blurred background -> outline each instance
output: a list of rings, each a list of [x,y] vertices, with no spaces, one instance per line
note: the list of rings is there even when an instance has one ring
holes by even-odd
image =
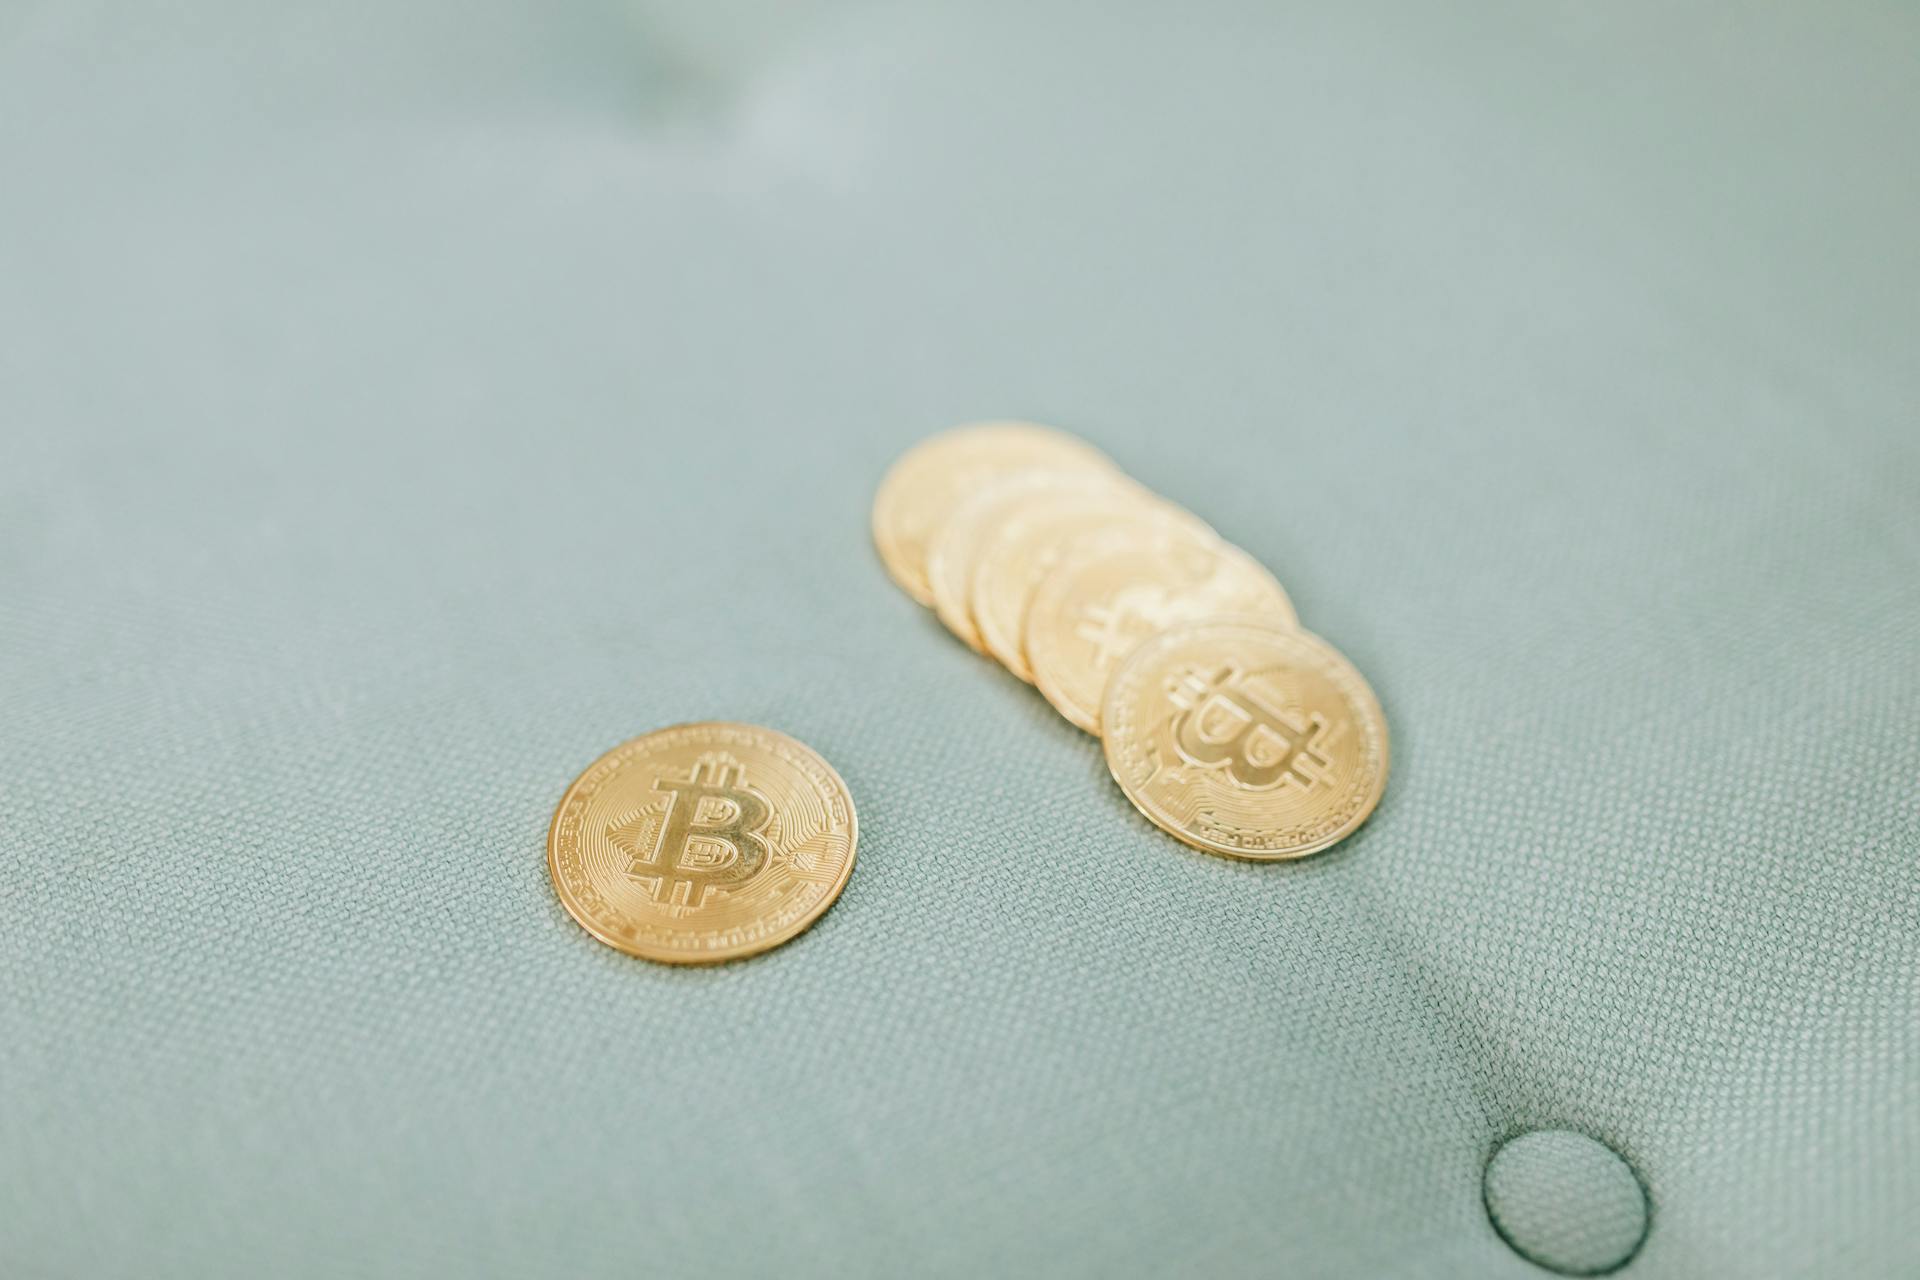
[[[863,1274],[1537,1275],[1487,1226],[1480,1169],[1498,1138],[1534,1127],[1580,1128],[1627,1155],[1652,1195],[1655,1222],[1635,1275],[1912,1275],[1920,1179],[1920,660],[1920,12],[1905,4],[683,3],[7,3],[0,10],[0,1270],[12,1275]],[[1370,673],[1395,728],[1395,775],[1382,810],[1345,852],[1268,875],[1168,848],[1106,787],[1097,751],[890,590],[865,538],[872,488],[894,455],[940,426],[1002,415],[1073,428],[1274,567],[1306,619]],[[544,825],[569,778],[620,739],[693,717],[759,720],[802,737],[840,767],[862,807],[861,863],[843,902],[799,945],[708,975],[658,972],[592,945],[545,885]]]

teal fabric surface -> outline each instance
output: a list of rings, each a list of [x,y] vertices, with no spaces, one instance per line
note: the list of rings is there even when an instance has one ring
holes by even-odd
[[[1492,1277],[1538,1276],[1488,1221],[1482,1174],[1502,1139],[1569,1128],[1619,1151],[1646,1187],[1653,1221],[1633,1277],[1898,1277],[1920,1272],[1920,426],[1920,12],[1907,5],[682,5],[509,2],[100,5],[13,0],[0,26],[0,1275],[170,1277],[1126,1275]],[[865,538],[871,492],[890,459],[932,429],[985,416],[1027,416],[1077,429],[1277,570],[1304,618],[1369,674],[1392,721],[1395,769],[1381,810],[1353,841],[1297,866],[1246,866],[1186,851],[1134,815],[1088,740],[890,587]],[[851,784],[863,842],[846,896],[793,946],[716,972],[664,971],[594,944],[556,904],[542,859],[546,821],[570,778],[621,739],[695,717],[761,721],[813,744]]]

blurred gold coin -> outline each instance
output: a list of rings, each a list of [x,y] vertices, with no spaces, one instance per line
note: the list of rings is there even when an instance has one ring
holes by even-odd
[[[662,729],[625,743],[595,761],[567,790],[553,818],[548,839],[548,866],[559,900],[576,921],[601,942],[638,957],[674,964],[713,963],[757,954],[790,940],[814,923],[837,899],[851,874],[857,843],[857,821],[850,793],[836,771],[812,749],[778,732],[746,724],[696,723]]]
[[[995,531],[1028,506],[1050,507],[1077,493],[1133,493],[1135,502],[1145,502],[1145,496],[1120,472],[1103,468],[1052,469],[1035,467],[1018,470],[992,481],[961,502],[933,537],[928,554],[928,572],[936,613],[949,630],[978,652],[986,652],[982,634],[972,610],[972,585],[980,553]]]
[[[1105,755],[1112,774],[1141,813],[1181,840],[1203,850],[1256,861],[1297,858],[1329,847],[1360,827],[1381,798],[1388,771],[1388,733],[1383,713],[1366,681],[1340,653],[1315,636],[1257,619],[1203,621],[1166,631],[1138,647],[1119,668],[1107,691],[1103,714]]]
[[[988,652],[1017,677],[1031,684],[1035,678],[1024,649],[1024,624],[1030,604],[1047,574],[1079,541],[1121,525],[1142,525],[1157,529],[1183,527],[1204,540],[1215,537],[1210,529],[1191,514],[1134,486],[1118,488],[1108,484],[1019,505],[991,530],[974,564],[969,611]]]
[[[872,514],[872,536],[887,572],[901,588],[923,605],[935,603],[928,574],[928,557],[932,538],[958,505],[980,487],[1019,468],[1033,466],[1112,468],[1112,463],[1086,442],[1050,428],[1019,422],[988,422],[954,428],[921,442],[896,461],[879,486]]]
[[[1025,651],[1040,691],[1067,720],[1090,732],[1099,733],[1103,695],[1112,672],[1141,642],[1176,625],[1214,616],[1241,615],[1264,617],[1285,628],[1295,625],[1295,615],[1285,592],[1264,567],[1231,544],[1189,532],[1120,527],[1084,540],[1045,576],[1028,611],[1024,632]]]

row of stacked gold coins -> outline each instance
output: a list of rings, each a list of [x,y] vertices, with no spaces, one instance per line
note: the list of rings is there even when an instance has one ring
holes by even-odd
[[[1145,489],[1089,444],[1066,433],[1028,423],[992,422],[959,427],[923,441],[898,460],[881,483],[873,511],[874,540],[889,574],[913,599],[933,607],[954,635],[1036,687],[1069,722],[1102,737],[1110,770],[1134,805],[1157,825],[1200,849],[1254,860],[1298,857],[1329,847],[1359,827],[1381,798],[1389,763],[1386,724],[1377,700],[1357,670],[1326,642],[1300,629],[1289,598],[1271,573],[1192,514]]]

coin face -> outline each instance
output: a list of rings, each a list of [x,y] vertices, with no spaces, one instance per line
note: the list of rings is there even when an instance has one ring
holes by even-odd
[[[972,608],[972,586],[981,551],[994,533],[1020,511],[1031,506],[1050,507],[1075,494],[1091,492],[1117,493],[1132,486],[1122,474],[1102,468],[1061,469],[1034,467],[1011,472],[986,484],[961,503],[933,537],[928,556],[928,574],[937,615],[952,632],[978,652],[986,652],[983,637]]]
[[[975,560],[969,611],[987,651],[1019,679],[1033,684],[1034,676],[1025,651],[1023,625],[1033,599],[1046,575],[1080,540],[1121,525],[1182,526],[1204,539],[1213,537],[1212,531],[1194,516],[1137,488],[1105,485],[1066,495],[1049,495],[1048,501],[1022,503],[991,529]]]
[[[857,821],[850,793],[841,778],[815,751],[784,735],[761,727],[729,723],[698,723],[665,728],[625,743],[595,761],[564,794],[550,827],[547,858],[556,893],[572,917],[597,939],[631,955],[673,964],[711,963],[753,955],[784,943],[804,931],[832,905],[850,877],[857,844]]]
[[[1085,541],[1049,572],[1035,595],[1024,626],[1025,650],[1040,691],[1067,720],[1090,732],[1099,733],[1102,703],[1108,680],[1119,665],[1141,642],[1178,624],[1217,616],[1244,615],[1268,618],[1279,626],[1294,626],[1295,616],[1287,595],[1266,569],[1245,553],[1221,541],[1178,532],[1121,527]]]
[[[1169,630],[1139,646],[1119,668],[1106,694],[1104,752],[1114,778],[1144,816],[1188,844],[1212,852],[1254,860],[1294,859],[1327,848],[1357,829],[1378,804],[1388,772],[1388,736],[1384,715],[1366,682],[1338,651],[1316,636],[1253,619],[1202,622]]]
[[[1112,468],[1112,463],[1085,441],[1039,425],[1015,422],[989,422],[955,428],[918,444],[895,463],[881,483],[872,512],[872,535],[884,565],[895,582],[923,605],[935,603],[927,570],[932,538],[960,503],[982,486],[1019,468],[1033,466]]]

